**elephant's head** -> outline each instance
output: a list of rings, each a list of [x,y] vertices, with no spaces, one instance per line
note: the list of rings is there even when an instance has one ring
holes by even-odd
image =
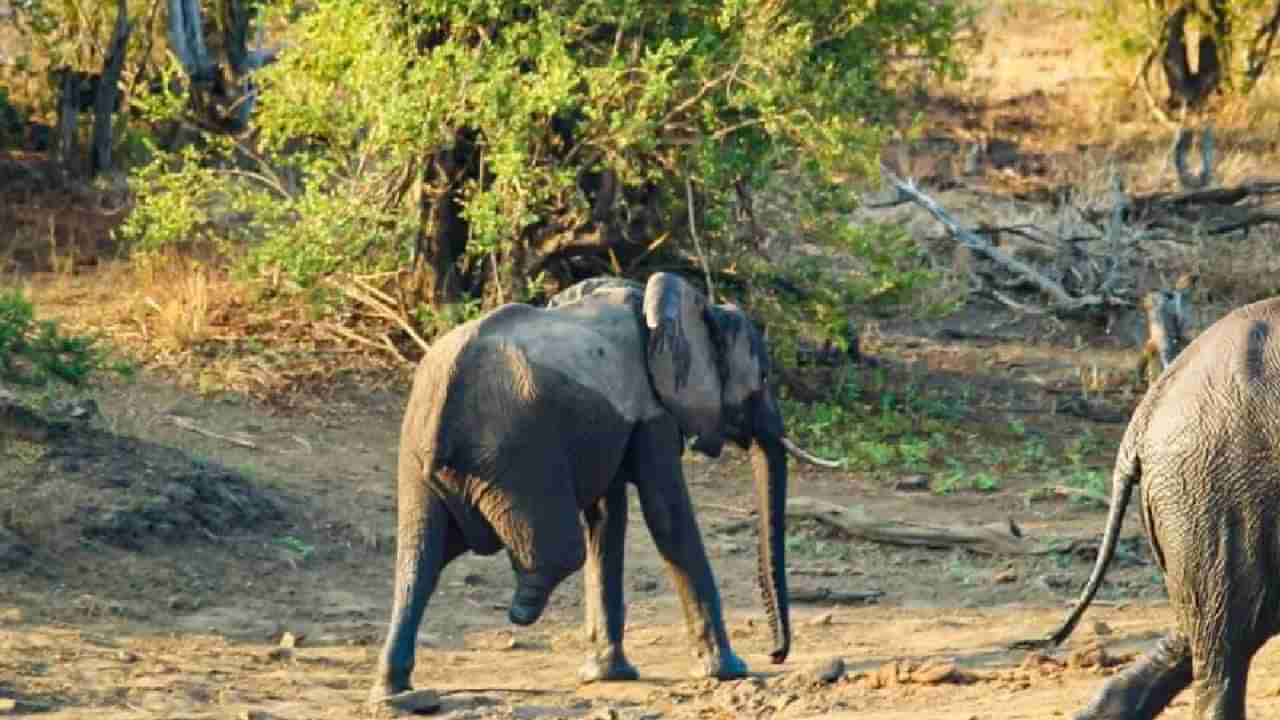
[[[702,294],[675,275],[660,272],[650,277],[645,289],[643,307],[649,332],[648,367],[656,394],[687,435],[695,436],[694,449],[714,457],[718,456],[726,439],[750,451],[759,507],[759,582],[774,638],[773,661],[782,662],[789,652],[790,634],[784,548],[787,471],[787,451],[825,466],[833,466],[801,451],[786,436],[781,412],[768,380],[770,366],[768,350],[760,332],[741,309],[732,305],[710,305]]]

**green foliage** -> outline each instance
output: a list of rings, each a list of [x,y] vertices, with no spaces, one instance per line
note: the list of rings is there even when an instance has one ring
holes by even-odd
[[[106,354],[98,345],[96,338],[62,334],[53,321],[36,322],[32,305],[19,291],[0,291],[0,379],[10,382],[32,385],[44,385],[53,380],[73,385],[82,385],[94,371],[105,369],[120,372],[128,372],[125,366],[108,362]]]
[[[961,70],[951,40],[966,17],[957,1],[910,0],[797,3],[607,0],[527,2],[485,0],[378,3],[320,0],[274,8],[289,49],[261,73],[255,147],[209,146],[198,156],[157,154],[153,165],[134,175],[141,219],[125,228],[125,237],[145,248],[211,233],[243,251],[247,271],[277,267],[305,284],[336,269],[406,268],[441,225],[427,209],[455,199],[465,228],[465,247],[454,267],[472,298],[499,283],[498,297],[521,299],[541,290],[533,279],[546,272],[565,280],[569,259],[585,256],[595,263],[668,259],[675,242],[656,253],[647,248],[662,234],[684,226],[686,181],[697,192],[697,230],[711,247],[732,248],[734,183],[763,189],[783,170],[803,179],[829,219],[855,201],[841,177],[874,174],[879,133],[874,120],[887,108],[899,58],[911,57],[912,72],[956,74]],[[900,301],[921,279],[901,271],[906,246],[885,231],[876,236],[838,233],[836,239],[898,274],[850,292]],[[589,177],[615,176],[620,188],[601,220]],[[601,223],[619,228],[615,245],[579,248]],[[656,214],[654,221],[632,234],[633,221]],[[627,262],[631,272],[645,272],[644,264]]]

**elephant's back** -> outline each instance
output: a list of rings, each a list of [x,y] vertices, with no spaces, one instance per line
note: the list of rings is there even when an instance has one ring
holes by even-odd
[[[1167,464],[1184,467],[1203,465],[1207,471],[1223,472],[1239,464],[1239,471],[1276,466],[1275,448],[1280,447],[1280,297],[1244,306],[1223,317],[1195,338],[1159,378],[1135,413],[1136,419],[1147,418],[1143,441],[1144,466]]]

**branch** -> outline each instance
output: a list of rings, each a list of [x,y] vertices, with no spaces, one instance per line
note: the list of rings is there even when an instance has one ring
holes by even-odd
[[[937,203],[916,188],[912,182],[903,180],[882,165],[882,173],[901,194],[907,196],[926,210],[948,229],[962,245],[990,259],[1033,285],[1052,300],[1052,309],[1061,312],[1077,311],[1084,308],[1106,304],[1106,300],[1101,296],[1093,294],[1077,298],[1070,295],[1062,285],[1041,273],[1031,266],[1005,253],[977,234],[962,227]]]
[[[685,182],[690,233],[703,268],[707,285],[708,303],[715,304],[715,291],[710,268],[705,254],[702,248],[696,228],[694,205],[694,198],[691,179],[687,177]]]

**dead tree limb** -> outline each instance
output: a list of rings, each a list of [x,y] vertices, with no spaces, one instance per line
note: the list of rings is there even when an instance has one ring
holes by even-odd
[[[1030,265],[1004,252],[976,233],[960,226],[938,203],[915,187],[914,183],[899,178],[887,168],[882,167],[882,174],[898,191],[918,204],[944,225],[963,246],[987,258],[1035,287],[1050,299],[1052,312],[1072,313],[1109,304],[1128,304],[1109,302],[1107,298],[1096,293],[1077,297],[1072,295],[1059,283]]]
[[[947,548],[958,547],[980,554],[1025,556],[1048,554],[1051,550],[1014,535],[1007,526],[939,526],[870,517],[859,508],[845,507],[817,499],[803,496],[789,499],[787,503],[787,517],[809,518],[828,525],[857,538],[874,542],[909,547]]]
[[[1199,172],[1193,175],[1188,170],[1186,164],[1186,155],[1194,135],[1193,131],[1188,128],[1181,128],[1177,134],[1173,148],[1173,163],[1180,182],[1184,190],[1201,190],[1213,183],[1213,164],[1214,142],[1211,126],[1206,126],[1202,133],[1200,142],[1201,160],[1201,167]]]

